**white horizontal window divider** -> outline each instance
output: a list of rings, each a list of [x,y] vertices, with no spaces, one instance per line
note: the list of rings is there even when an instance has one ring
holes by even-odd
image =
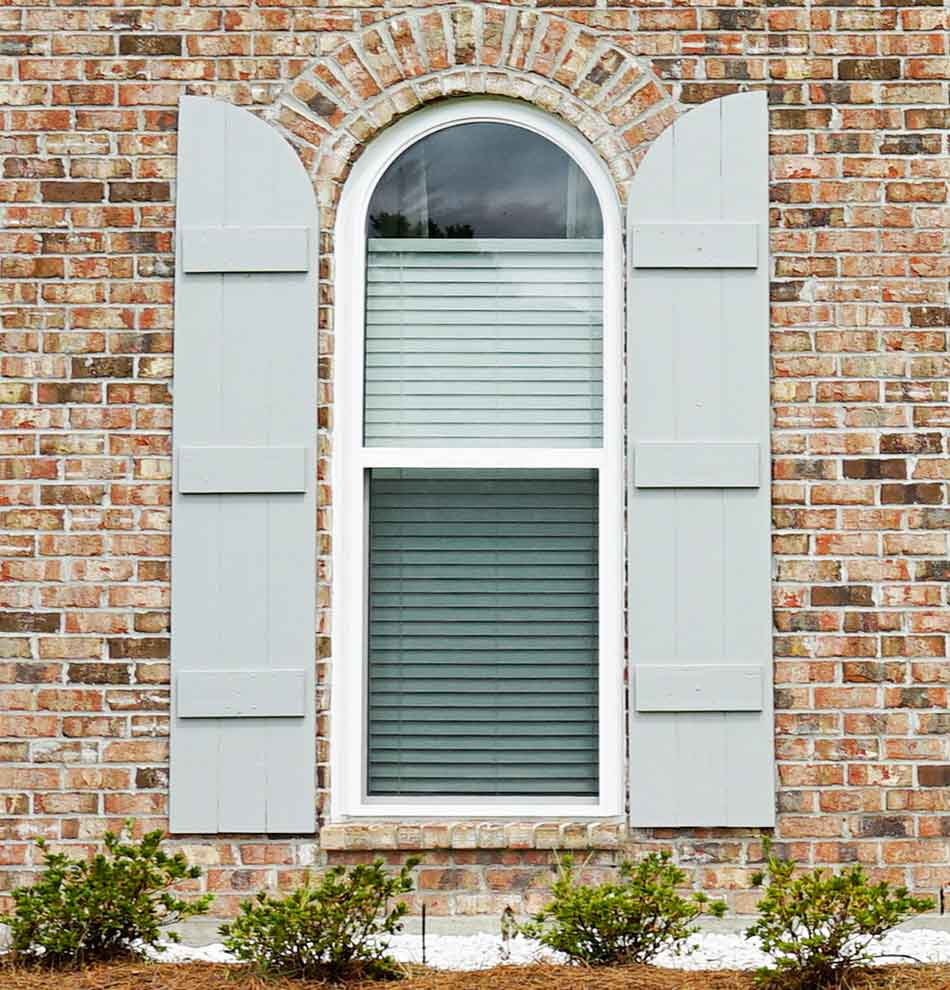
[[[499,99],[479,98],[444,103],[409,115],[379,135],[359,158],[344,187],[335,227],[337,326],[335,418],[333,445],[333,632],[331,723],[331,819],[466,817],[490,815],[495,818],[616,817],[623,813],[624,775],[623,710],[623,344],[623,247],[620,203],[606,167],[580,135],[561,121],[533,108]],[[471,796],[380,797],[367,795],[368,471],[373,468],[486,469],[592,469],[598,472],[598,624],[599,628],[598,727],[599,793],[594,797]],[[364,445],[365,289],[367,275],[365,226],[369,202],[376,184],[393,160],[418,140],[445,127],[468,122],[496,122],[524,127],[559,145],[584,171],[596,194],[603,215],[603,284],[602,307],[603,359],[603,442],[597,447],[520,447],[368,446]],[[422,250],[443,251],[454,243],[440,238]]]

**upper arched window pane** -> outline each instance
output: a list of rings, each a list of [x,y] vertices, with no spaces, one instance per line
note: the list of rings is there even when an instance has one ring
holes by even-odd
[[[589,179],[568,154],[547,139],[522,127],[498,123],[468,123],[438,131],[418,141],[391,164],[375,189],[368,212],[370,237],[390,238],[601,238],[602,214]]]
[[[601,209],[588,176],[562,148],[528,128],[502,123],[466,123],[430,133],[406,149],[386,170],[374,191],[366,216],[366,286],[364,438],[367,446],[427,447],[598,447],[603,441],[603,246]]]

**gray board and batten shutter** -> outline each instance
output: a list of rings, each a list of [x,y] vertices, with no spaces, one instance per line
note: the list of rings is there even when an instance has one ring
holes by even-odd
[[[728,96],[692,110],[662,134],[645,157],[631,185],[629,198],[628,401],[631,484],[629,489],[630,815],[633,826],[770,826],[775,820],[771,651],[768,248],[768,118],[765,92]]]
[[[315,498],[317,209],[310,180],[293,150],[278,132],[249,112],[209,98],[185,96],[180,103],[177,192],[172,577],[172,707],[170,775],[170,826],[172,833],[313,833],[315,825],[315,738],[314,715],[316,516]]]

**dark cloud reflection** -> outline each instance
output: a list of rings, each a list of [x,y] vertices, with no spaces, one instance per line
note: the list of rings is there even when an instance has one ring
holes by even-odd
[[[432,134],[413,145],[388,168],[374,192],[369,209],[368,236],[516,238],[594,238],[602,236],[602,219],[594,192],[585,174],[564,151],[543,137],[511,124],[474,123],[454,126]]]

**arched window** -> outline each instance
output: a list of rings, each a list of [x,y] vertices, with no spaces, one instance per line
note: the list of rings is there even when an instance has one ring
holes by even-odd
[[[622,585],[621,442],[621,246],[619,208],[611,182],[594,151],[568,127],[540,112],[500,101],[466,100],[415,113],[381,135],[360,158],[346,186],[337,221],[338,389],[334,435],[334,690],[331,709],[334,813],[464,814],[481,807],[502,815],[615,814],[621,810]]]

